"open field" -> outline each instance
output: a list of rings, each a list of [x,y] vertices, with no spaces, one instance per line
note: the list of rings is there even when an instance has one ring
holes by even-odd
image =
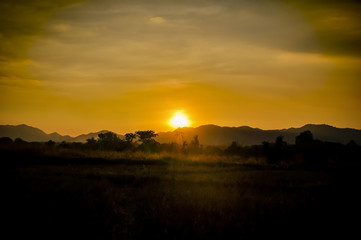
[[[37,239],[142,239],[152,237],[159,239],[260,239],[268,238],[287,239],[322,239],[333,236],[349,239],[359,236],[360,198],[359,193],[361,176],[359,166],[329,166],[315,169],[300,167],[243,164],[226,162],[198,162],[167,159],[149,160],[107,160],[98,158],[62,159],[49,157],[36,161],[33,156],[21,155],[14,157],[6,152],[1,169],[1,202],[2,234],[10,234],[12,240],[33,237]]]

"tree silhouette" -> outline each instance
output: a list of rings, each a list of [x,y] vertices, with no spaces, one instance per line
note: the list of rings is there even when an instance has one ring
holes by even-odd
[[[281,148],[285,146],[287,143],[284,141],[283,140],[284,137],[282,136],[280,136],[276,138],[276,146],[277,148]]]
[[[86,144],[91,145],[95,145],[97,141],[96,141],[94,137],[91,138],[86,140]]]
[[[16,138],[14,141],[15,144],[25,144],[28,143],[21,138]]]
[[[179,145],[180,147],[183,140],[184,136],[183,137],[183,132],[179,129],[178,128],[175,132],[175,137],[176,135],[177,142]]]
[[[199,141],[198,136],[199,135],[194,135],[193,139],[191,141],[188,146],[188,149],[190,153],[197,154],[201,153],[202,149],[202,148]]]
[[[85,146],[91,149],[95,149],[97,146],[97,140],[93,137],[88,139],[87,138]]]
[[[132,143],[133,141],[137,136],[136,134],[132,133],[126,133],[125,135],[125,139],[128,143]]]
[[[301,146],[308,146],[312,144],[314,140],[313,138],[313,134],[311,133],[312,132],[307,130],[307,131],[302,132],[300,135],[296,136],[296,145]]]
[[[71,144],[66,142],[67,141],[62,141],[58,146],[61,148],[67,148],[67,149],[71,148]]]
[[[146,131],[136,131],[135,133],[136,135],[143,144],[145,144],[156,140],[152,139],[157,136],[159,135],[157,134],[152,130],[148,130]]]
[[[140,150],[146,152],[155,152],[159,151],[160,147],[159,148],[160,144],[156,141],[153,138],[157,136],[159,134],[157,134],[152,130],[149,130],[145,131],[136,131],[135,133],[141,143],[141,145],[139,145],[138,150]]]
[[[13,143],[13,140],[11,138],[7,137],[1,137],[0,140],[0,144],[9,144]]]
[[[233,141],[229,147],[225,149],[225,153],[229,155],[240,155],[242,154],[242,150],[243,150],[241,146],[240,147],[236,141]]]
[[[102,133],[98,134],[99,140],[98,138],[98,143],[101,149],[114,150],[120,148],[123,142],[115,133],[111,132],[105,132],[107,133]]]
[[[55,142],[53,140],[49,140],[49,141],[45,143],[46,146],[51,147],[55,146]]]
[[[190,144],[190,146],[193,148],[197,148],[195,149],[199,148],[200,144],[199,142],[198,135],[195,135],[192,140]]]

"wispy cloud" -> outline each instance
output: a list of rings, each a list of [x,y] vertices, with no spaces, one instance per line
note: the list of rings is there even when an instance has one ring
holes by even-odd
[[[153,17],[149,19],[150,22],[157,23],[161,23],[165,22],[165,19],[161,17]]]
[[[47,0],[23,1],[2,0],[0,4],[0,87],[2,100],[21,112],[33,102],[40,112],[40,100],[31,99],[26,102],[24,96],[40,96],[45,102],[48,97],[59,106],[59,115],[71,120],[71,114],[67,115],[74,104],[78,107],[72,112],[78,112],[79,120],[88,113],[80,113],[87,103],[94,107],[94,115],[116,108],[119,116],[123,112],[129,113],[130,103],[150,115],[150,104],[156,105],[160,113],[171,106],[161,102],[165,99],[179,109],[182,104],[190,106],[192,101],[200,103],[194,113],[207,109],[203,116],[211,116],[224,123],[231,119],[255,120],[257,116],[262,120],[272,109],[285,118],[290,111],[299,116],[296,109],[301,109],[304,114],[302,119],[313,118],[317,115],[319,119],[345,119],[352,124],[356,122],[354,114],[343,112],[342,104],[354,108],[361,105],[360,95],[355,93],[359,86],[361,47],[361,31],[360,2],[351,0],[341,1],[331,0],[327,1],[265,0],[252,1],[240,0],[209,0],[187,1],[170,0],[150,1],[146,0],[126,1],[109,0],[103,1]],[[330,108],[328,100],[337,95],[339,105]],[[14,110],[3,105],[4,115],[15,116]],[[104,100],[109,106],[108,110],[100,109]],[[140,122],[138,115],[126,121]],[[51,112],[50,104],[43,112]],[[212,111],[222,112],[219,118]],[[44,92],[38,95],[40,86]],[[238,110],[241,101],[243,111]],[[278,122],[277,115],[272,122]],[[11,103],[12,97],[18,101]],[[65,99],[73,99],[77,104]],[[197,96],[206,100],[197,100]]]
[[[294,52],[293,57],[318,51],[317,40],[300,17],[294,16],[292,11],[276,4],[257,5],[245,2],[232,4],[216,3],[211,7],[204,2],[184,3],[165,1],[159,4],[147,4],[141,5],[137,2],[117,4],[117,1],[110,1],[112,6],[84,5],[66,11],[50,23],[49,34],[45,35],[34,43],[30,52],[33,59],[38,63],[38,67],[31,70],[34,75],[53,86],[77,93],[90,83],[98,83],[104,87],[116,92],[118,88],[131,90],[154,83],[167,82],[171,79],[187,82],[193,81],[216,84],[226,88],[259,89],[261,95],[265,90],[278,92],[277,88],[281,85],[282,91],[301,91],[314,88],[318,84],[322,83],[324,72],[328,65],[326,60],[317,62],[311,66],[305,61],[300,64],[292,64],[290,60],[281,62],[279,56]],[[69,88],[65,86],[74,80],[78,82],[79,89]],[[154,28],[153,24],[162,24],[162,28]],[[300,86],[299,79],[306,79]],[[305,74],[312,71],[312,76]],[[312,70],[305,71],[309,66]],[[149,26],[146,22],[154,23]]]

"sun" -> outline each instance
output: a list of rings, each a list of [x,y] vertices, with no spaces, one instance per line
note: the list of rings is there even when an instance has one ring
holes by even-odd
[[[190,125],[190,121],[189,121],[187,116],[182,112],[184,111],[177,111],[169,121],[169,124],[173,127],[178,128],[182,127],[186,127]]]

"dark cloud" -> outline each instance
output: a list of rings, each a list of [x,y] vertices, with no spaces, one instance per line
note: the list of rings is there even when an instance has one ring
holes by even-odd
[[[23,0],[2,0],[0,3],[0,37],[1,41],[0,48],[0,56],[3,58],[23,58],[30,43],[31,43],[32,37],[42,34],[44,25],[58,9],[81,1],[79,0],[56,0],[52,1],[42,0],[35,0],[31,1]]]
[[[302,14],[310,23],[313,27],[324,49],[324,54],[337,55],[343,55],[347,56],[361,57],[361,1],[357,0],[345,0],[341,1],[335,0],[307,0],[303,1],[289,0],[284,0],[284,2],[291,6]]]
[[[212,0],[184,1],[177,0],[167,1],[124,0],[120,1],[110,0],[106,1],[94,1],[100,8],[87,11],[97,11],[93,15],[94,19],[108,17],[109,11],[99,11],[107,5],[108,9],[123,7],[128,10],[129,6],[134,6],[134,11],[145,10],[156,13],[160,13],[173,20],[181,19],[195,26],[200,26],[199,33],[201,34],[213,32],[214,35],[238,38],[240,40],[292,51],[311,52],[318,52],[325,51],[330,54],[361,55],[361,50],[359,46],[361,41],[361,2],[356,0],[348,0],[344,1],[330,0],[303,1],[287,0],[280,1],[276,0],[241,1],[237,0],[220,1]],[[56,0],[52,1],[42,0],[27,1],[23,0],[1,0],[0,5],[0,36],[1,40],[0,53],[1,57],[19,58],[23,56],[31,41],[31,37],[41,34],[44,30],[44,26],[58,9],[82,1],[80,0]],[[297,14],[304,15],[310,22],[312,26],[307,26]],[[318,39],[311,38],[313,32],[317,33]],[[293,12],[286,9],[287,5],[293,7]],[[132,12],[124,12],[120,13],[131,16]],[[77,16],[70,16],[73,21],[77,21]],[[236,20],[234,16],[240,16]]]
[[[92,84],[111,86],[112,90],[119,88],[129,91],[131,87],[135,88],[171,82],[184,82],[195,81],[212,83],[230,88],[246,89],[253,88],[277,92],[292,92],[312,88],[321,82],[323,74],[329,63],[316,54],[320,51],[317,40],[309,27],[295,11],[283,4],[271,1],[159,1],[150,3],[150,1],[120,1],[108,0],[105,5],[103,1],[90,2],[58,13],[45,27],[47,34],[35,41],[30,51],[32,58],[37,64],[33,72],[36,77],[52,85],[70,91],[76,89],[72,83],[76,79],[77,86],[81,91]],[[303,87],[298,86],[301,80]]]

